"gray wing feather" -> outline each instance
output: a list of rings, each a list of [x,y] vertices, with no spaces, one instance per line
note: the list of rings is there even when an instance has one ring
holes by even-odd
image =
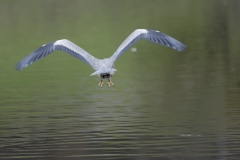
[[[111,57],[113,61],[117,60],[124,52],[134,44],[141,39],[145,39],[152,42],[172,48],[179,51],[183,51],[186,47],[184,44],[173,38],[161,32],[153,30],[139,29],[137,29],[129,35],[126,39],[119,47]]]
[[[18,70],[21,70],[25,68],[29,65],[36,61],[41,59],[41,58],[45,57],[50,54],[54,51],[56,50],[60,50],[66,52],[75,57],[80,59],[84,62],[89,65],[96,70],[96,63],[97,59],[78,46],[69,40],[63,39],[61,40],[60,40],[46,44],[36,50],[29,55],[18,63],[16,66],[17,71]]]

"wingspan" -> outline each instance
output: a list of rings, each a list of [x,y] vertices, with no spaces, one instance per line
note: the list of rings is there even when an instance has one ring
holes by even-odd
[[[173,38],[161,32],[153,30],[139,29],[137,29],[128,36],[115,52],[111,57],[113,61],[117,60],[124,52],[134,44],[141,39],[145,39],[152,42],[172,48],[179,51],[183,51],[186,47],[184,44]]]
[[[63,40],[58,40],[54,42],[49,43],[42,46],[33,52],[25,58],[19,62],[16,66],[17,71],[18,70],[21,70],[25,68],[29,65],[36,61],[41,59],[41,58],[45,57],[50,54],[54,51],[56,50],[60,50],[70,54],[71,55],[82,60],[84,62],[89,65],[94,69],[97,70],[96,65],[97,59],[81,48],[72,42],[66,39],[61,39]]]

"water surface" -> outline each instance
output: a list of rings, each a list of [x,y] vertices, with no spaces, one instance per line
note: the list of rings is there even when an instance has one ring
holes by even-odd
[[[239,43],[240,39],[239,4],[238,0],[226,1],[212,0],[194,1],[190,0],[172,1],[146,1],[142,0],[122,1],[98,0],[86,1],[46,0],[32,1],[28,0],[16,1],[4,1],[0,2],[0,27],[1,31],[0,46],[0,159],[140,159],[173,159],[216,160],[239,159],[240,153],[240,51]],[[116,85],[110,88],[106,86],[98,88],[99,77],[92,77],[88,76],[94,71],[88,66],[77,59],[59,51],[33,64],[21,72],[15,70],[14,65],[23,58],[43,44],[59,39],[65,38],[74,42],[90,53],[98,58],[109,57],[129,34],[137,28],[156,29],[176,38],[188,46],[185,52],[180,52],[145,41],[141,41],[134,45],[136,52],[127,51],[115,64],[117,71],[112,80]]]

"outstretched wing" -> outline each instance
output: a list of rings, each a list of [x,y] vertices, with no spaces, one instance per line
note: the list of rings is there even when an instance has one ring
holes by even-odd
[[[50,54],[54,51],[56,50],[60,50],[66,52],[75,57],[80,59],[84,62],[89,65],[94,69],[96,70],[96,63],[97,59],[78,46],[72,42],[66,39],[61,39],[63,40],[57,40],[57,41],[46,44],[36,50],[29,55],[18,63],[16,66],[17,71],[18,70],[21,70],[25,68],[29,65],[38,60]]]
[[[183,51],[184,50],[186,46],[177,40],[161,32],[153,30],[139,29],[137,29],[128,36],[127,38],[119,47],[111,57],[113,61],[117,60],[126,50],[134,44],[141,39],[145,39],[152,42],[169,47],[170,47],[179,51]]]

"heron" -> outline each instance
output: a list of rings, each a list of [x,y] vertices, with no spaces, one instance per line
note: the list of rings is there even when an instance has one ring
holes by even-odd
[[[117,71],[114,67],[114,62],[129,48],[139,40],[143,39],[165,46],[169,47],[178,51],[183,51],[186,47],[186,45],[171,37],[161,32],[156,30],[141,29],[137,29],[131,33],[122,43],[114,53],[111,57],[107,58],[100,59],[96,58],[77,45],[70,41],[66,39],[62,39],[42,45],[42,46],[30,54],[22,60],[16,65],[16,70],[22,70],[34,62],[50,54],[56,50],[64,51],[65,52],[81,60],[92,67],[95,71],[90,76],[96,75],[100,76],[100,81],[98,86],[102,87],[104,84],[102,79],[107,79],[107,84],[109,87],[115,85],[111,80],[111,78],[114,74],[115,71]]]

